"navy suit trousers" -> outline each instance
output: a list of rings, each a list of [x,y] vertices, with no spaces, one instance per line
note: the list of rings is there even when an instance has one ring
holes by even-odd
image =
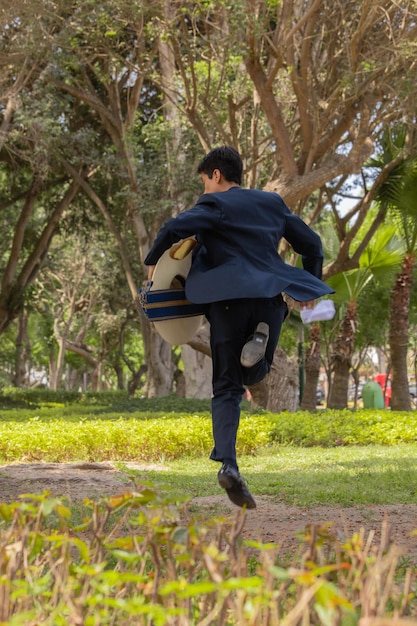
[[[236,462],[236,440],[240,417],[240,404],[246,387],[261,381],[270,370],[282,325],[288,311],[287,306],[280,294],[272,298],[237,299],[212,303],[207,306],[206,316],[211,325],[210,334],[213,373],[212,380],[213,391],[212,404],[212,422],[214,445],[210,458],[216,461],[226,460]],[[240,356],[243,346],[254,332],[259,322],[266,322],[269,326],[269,339],[265,356],[258,364],[251,368],[244,368],[240,363]]]

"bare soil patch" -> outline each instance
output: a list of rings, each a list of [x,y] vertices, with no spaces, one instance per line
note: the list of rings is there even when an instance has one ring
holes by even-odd
[[[303,533],[308,526],[320,526],[327,523],[331,523],[332,532],[342,539],[362,530],[367,537],[371,533],[375,542],[379,543],[384,522],[388,522],[391,541],[398,545],[406,558],[417,564],[417,505],[374,505],[347,507],[331,506],[322,506],[305,508],[278,503],[268,496],[256,496],[257,509],[247,511],[245,523],[242,533],[243,538],[264,542],[278,543],[284,552],[291,551],[299,545],[298,533]],[[46,463],[14,464],[0,466],[0,503],[18,501],[21,494],[39,494],[49,490],[51,495],[66,496],[71,502],[80,502],[87,498],[95,499],[101,496],[121,494],[130,490],[132,484],[128,476],[109,463],[74,463],[68,464]],[[198,510],[200,515],[234,515],[238,509],[230,502],[224,493],[214,496],[193,498],[190,508]],[[157,466],[126,465],[142,471],[159,469]]]

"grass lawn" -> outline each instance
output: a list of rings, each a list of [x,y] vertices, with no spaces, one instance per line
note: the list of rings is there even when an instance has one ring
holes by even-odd
[[[333,505],[346,506],[362,504],[417,504],[417,412],[395,412],[384,410],[298,412],[277,414],[242,412],[238,437],[238,458],[241,472],[254,495],[267,495],[285,504],[302,506]],[[139,482],[148,481],[175,494],[193,497],[221,494],[216,475],[220,465],[208,459],[213,444],[211,420],[207,402],[172,398],[148,400],[120,398],[106,395],[69,402],[58,402],[59,397],[23,397],[15,399],[6,397],[0,405],[0,463],[23,462],[38,462],[109,461],[115,463],[136,463],[142,466],[162,465],[164,469],[133,472]]]
[[[351,506],[361,504],[392,504],[417,503],[417,444],[399,444],[391,446],[376,445],[327,448],[303,448],[277,445],[260,450],[256,456],[241,456],[239,460],[241,472],[254,495],[268,495],[285,504],[303,506],[332,505]],[[146,472],[146,479],[155,485],[176,493],[192,497],[213,495],[221,492],[216,480],[216,473],[220,465],[204,458],[180,459],[164,463],[166,470]],[[133,471],[139,482],[145,475],[143,471]]]

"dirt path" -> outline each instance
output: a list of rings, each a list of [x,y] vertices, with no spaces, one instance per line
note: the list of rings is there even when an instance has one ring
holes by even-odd
[[[307,525],[319,525],[331,521],[333,530],[340,537],[349,536],[363,528],[367,536],[371,531],[375,533],[375,541],[379,540],[384,519],[388,520],[391,540],[399,545],[407,557],[417,564],[417,534],[412,533],[417,530],[417,505],[376,505],[348,507],[326,506],[303,508],[276,503],[269,496],[256,496],[257,509],[247,512],[245,524],[242,534],[244,538],[280,544],[282,551],[291,550],[299,545],[296,534],[304,531]],[[0,502],[18,501],[20,495],[26,493],[42,493],[48,489],[52,495],[65,495],[72,501],[81,501],[86,498],[118,494],[128,491],[131,484],[127,476],[108,463],[90,463],[58,464],[39,463],[35,464],[15,464],[0,466]],[[229,501],[225,493],[214,496],[194,498],[191,504],[209,515],[233,514],[237,509]],[[142,470],[157,469],[157,466],[147,467],[130,464],[133,468]]]

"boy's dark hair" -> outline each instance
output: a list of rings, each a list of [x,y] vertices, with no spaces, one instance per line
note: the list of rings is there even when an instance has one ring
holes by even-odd
[[[223,146],[212,150],[203,158],[198,167],[197,172],[206,174],[211,179],[215,169],[219,170],[228,182],[234,182],[240,185],[242,180],[243,165],[242,160],[238,152],[233,147]]]

